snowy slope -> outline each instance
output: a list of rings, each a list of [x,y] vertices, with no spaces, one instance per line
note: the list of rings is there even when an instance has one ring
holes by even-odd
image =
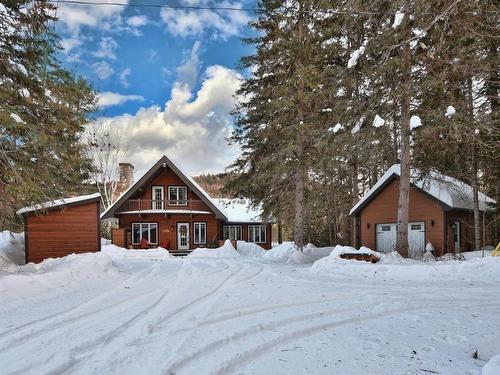
[[[498,263],[491,257],[460,262],[450,261],[434,267],[432,277],[428,277],[423,264],[387,258],[377,267],[361,262],[339,260],[337,250],[313,265],[296,265],[284,262],[265,262],[264,256],[200,257],[173,258],[163,249],[133,252],[107,245],[101,253],[74,255],[29,266],[14,274],[0,274],[0,361],[2,374],[26,373],[119,374],[398,374],[479,374],[486,363],[485,374],[495,373],[500,335],[500,293],[498,289]],[[332,272],[311,272],[318,262],[333,263]],[[285,245],[275,250],[275,260],[288,251],[294,247]],[[407,273],[408,279],[376,276],[380,273],[387,275]],[[213,251],[233,253],[228,246]],[[377,270],[376,274],[364,271],[370,267]],[[471,356],[477,349],[479,360]],[[419,281],[413,275],[424,275]]]

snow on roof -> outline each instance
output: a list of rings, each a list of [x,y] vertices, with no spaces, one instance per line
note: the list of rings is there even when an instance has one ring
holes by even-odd
[[[76,203],[100,198],[100,193],[93,193],[95,194],[85,195],[79,196],[50,201],[30,206],[25,207],[20,209],[15,213],[18,215],[22,215],[30,212],[43,210],[56,207],[63,206]]]
[[[445,204],[451,208],[473,210],[472,186],[449,176],[436,172],[431,172],[427,175],[423,176],[417,169],[411,169],[411,183],[428,194]],[[368,203],[371,198],[386,184],[391,177],[396,176],[400,176],[400,164],[393,164],[376,183],[360,200],[350,211],[350,215],[357,212]],[[487,211],[491,204],[495,204],[494,200],[479,191],[479,207],[481,211]]]
[[[216,198],[218,205],[224,207],[229,222],[254,223],[263,222],[262,216],[262,211],[260,207],[254,208],[250,206],[251,201],[249,199],[241,198],[232,199],[224,198]]]

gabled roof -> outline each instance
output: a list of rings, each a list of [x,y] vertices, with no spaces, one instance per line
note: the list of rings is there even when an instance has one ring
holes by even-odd
[[[411,169],[411,184],[441,203],[448,209],[458,209],[473,210],[473,190],[471,186],[452,177],[436,172],[431,172],[424,176],[416,169]],[[349,215],[354,215],[361,211],[367,204],[393,180],[400,177],[401,169],[399,164],[393,164],[384,174],[350,211]],[[479,191],[479,207],[481,211],[485,211],[491,208],[495,201]]]
[[[101,219],[108,219],[114,217],[115,210],[124,203],[156,173],[165,166],[167,166],[174,171],[178,177],[196,193],[214,212],[217,218],[227,220],[227,216],[225,212],[209,195],[202,187],[197,184],[195,180],[182,171],[177,165],[166,156],[164,155],[161,159],[137,181],[118,198],[101,216]]]
[[[25,207],[20,209],[15,213],[18,215],[22,215],[33,212],[38,211],[43,211],[48,209],[62,207],[99,201],[101,196],[100,193],[94,193],[94,194],[78,196],[77,197],[65,198],[46,202],[30,206]]]
[[[260,223],[265,221],[262,218],[262,211],[260,207],[251,207],[250,200],[243,198],[237,198],[233,199],[227,198],[215,198],[220,206],[224,207],[229,222],[238,223]]]

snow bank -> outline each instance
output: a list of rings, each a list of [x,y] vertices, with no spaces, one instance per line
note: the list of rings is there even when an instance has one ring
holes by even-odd
[[[73,254],[60,258],[49,258],[38,264],[30,263],[24,266],[18,266],[15,273],[0,275],[0,293],[4,299],[19,299],[38,295],[46,291],[63,289],[67,290],[72,287],[78,288],[82,282],[90,280],[94,281],[104,279],[118,275],[118,270],[113,266],[111,257],[101,252],[95,253]]]
[[[260,246],[254,243],[243,241],[237,241],[237,251],[240,255],[254,257],[258,257],[263,256],[266,252],[267,251]]]
[[[274,247],[266,252],[261,258],[262,260],[272,262],[287,262],[291,255],[295,251],[294,242],[284,242],[279,245]]]
[[[482,371],[482,375],[496,375],[500,374],[500,354],[498,354],[494,356],[483,366]]]
[[[13,233],[9,231],[0,232],[0,270],[7,267],[23,265],[25,261],[24,248],[24,233]]]
[[[226,240],[223,246],[214,249],[208,248],[197,248],[186,257],[191,258],[204,258],[211,257],[230,258],[239,257],[240,255],[235,249],[232,245],[230,240]]]
[[[500,282],[500,258],[491,257],[479,258],[463,261],[454,260],[435,262],[426,262],[403,258],[396,252],[385,254],[378,253],[364,247],[358,250],[348,247],[339,247],[334,249],[330,255],[315,262],[309,271],[313,273],[333,274],[336,276],[355,279],[364,278],[371,278],[383,280],[410,281],[430,281],[434,282],[446,280],[484,281],[491,282]],[[374,254],[379,257],[380,261],[374,264],[360,261],[340,259],[341,252],[354,252],[354,251]]]
[[[152,260],[172,258],[174,257],[169,253],[167,249],[161,247],[148,249],[127,249],[110,244],[102,247],[101,252],[107,255],[113,259],[130,260]]]

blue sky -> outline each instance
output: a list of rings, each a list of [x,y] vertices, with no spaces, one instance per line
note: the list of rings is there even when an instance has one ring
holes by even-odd
[[[222,171],[239,153],[238,147],[227,145],[225,139],[231,132],[232,118],[227,114],[235,104],[234,94],[242,77],[247,74],[237,68],[241,56],[252,53],[253,48],[244,44],[240,39],[252,32],[246,25],[253,13],[246,12],[199,10],[187,10],[66,4],[60,4],[56,14],[60,19],[56,26],[63,48],[60,57],[66,67],[87,79],[100,95],[100,109],[94,126],[111,126],[129,135],[129,143],[123,159],[136,165],[136,177],[141,174],[162,155],[166,154],[180,164],[191,174]],[[255,1],[180,0],[172,3],[187,5],[246,7],[255,6]],[[122,4],[124,0],[112,0]]]

